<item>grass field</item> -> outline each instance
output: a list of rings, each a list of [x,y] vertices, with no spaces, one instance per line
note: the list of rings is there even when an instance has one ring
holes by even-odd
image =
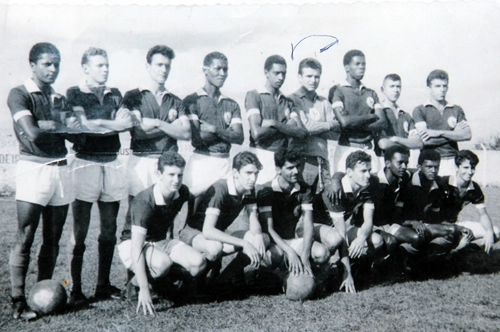
[[[15,240],[16,218],[15,202],[13,198],[0,200],[0,331],[115,331],[119,332],[142,331],[327,331],[500,331],[500,245],[496,244],[492,253],[488,256],[475,253],[468,257],[474,263],[472,269],[444,279],[425,279],[421,281],[409,281],[387,286],[375,285],[356,294],[334,293],[324,298],[301,303],[287,301],[284,295],[264,296],[248,296],[241,299],[201,304],[191,304],[168,309],[160,307],[155,318],[135,314],[135,309],[128,301],[104,301],[91,304],[88,308],[43,318],[33,322],[16,321],[11,318],[10,303],[10,285],[8,263],[9,252]],[[89,296],[93,294],[96,275],[98,223],[96,208],[94,208],[91,229],[88,236],[83,279],[84,293]],[[64,230],[59,257],[53,279],[70,281],[66,249],[72,218],[70,214]],[[488,198],[487,207],[494,222],[498,225],[500,218],[500,189],[489,187],[484,190]],[[27,290],[34,284],[36,277],[36,256],[40,243],[40,229],[35,240],[27,281]],[[124,285],[126,274],[115,252],[111,278],[113,284],[120,287]],[[468,207],[462,214],[462,218],[469,219],[475,216],[474,208]],[[127,206],[123,201],[119,218],[120,232]]]

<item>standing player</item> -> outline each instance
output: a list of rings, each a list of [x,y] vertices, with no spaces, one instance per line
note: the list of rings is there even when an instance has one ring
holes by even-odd
[[[173,238],[173,225],[175,217],[189,198],[189,189],[182,184],[183,170],[185,166],[185,161],[178,153],[171,151],[166,151],[160,157],[157,164],[158,170],[158,182],[139,193],[130,204],[121,238],[121,242],[118,246],[119,255],[126,268],[134,272],[135,276],[131,279],[129,287],[139,287],[137,313],[142,308],[144,314],[155,315],[149,287],[150,282],[167,274],[173,263],[178,264],[194,278],[206,268],[206,262],[202,255],[191,247],[180,241]]]
[[[423,150],[429,149],[437,151],[441,158],[441,162],[439,175],[453,175],[456,171],[454,159],[458,149],[458,141],[469,141],[472,135],[471,130],[465,117],[464,112],[460,106],[451,104],[446,101],[446,96],[448,89],[449,78],[447,73],[442,70],[434,70],[427,76],[427,85],[429,88],[429,100],[422,105],[415,108],[413,112],[413,117],[415,121],[415,126],[424,144]]]
[[[61,57],[58,49],[50,43],[37,43],[31,49],[28,56],[33,76],[22,85],[12,89],[9,94],[7,102],[12,114],[14,131],[20,146],[20,158],[16,170],[16,201],[18,225],[15,245],[10,254],[9,264],[11,277],[13,318],[18,319],[33,319],[37,316],[27,305],[25,295],[25,281],[30,259],[30,251],[41,215],[43,224],[42,243],[38,258],[38,280],[51,279],[59,250],[59,242],[68,211],[69,203],[73,201],[73,193],[70,174],[67,166],[65,140],[65,136],[54,132],[66,130],[61,120],[67,110],[66,99],[51,88],[58,75]]]
[[[499,240],[499,231],[497,227],[493,226],[490,218],[486,210],[484,195],[479,185],[472,180],[476,167],[479,162],[479,157],[469,150],[463,150],[458,152],[455,158],[455,162],[457,170],[455,175],[443,177],[444,182],[448,184],[448,195],[443,205],[440,216],[442,221],[450,222],[469,229],[472,231],[475,240],[482,240],[485,252],[489,253],[494,242]],[[463,207],[469,203],[473,203],[479,213],[480,222],[468,221],[458,221],[458,216]]]
[[[378,156],[383,156],[383,151],[393,145],[400,145],[410,149],[421,149],[423,144],[416,130],[414,121],[411,115],[399,108],[397,102],[401,94],[401,89],[402,85],[400,76],[396,74],[388,74],[384,79],[383,84],[381,88],[384,98],[381,102],[384,118],[387,124],[385,129],[376,134],[376,145],[375,150]]]
[[[129,201],[142,190],[156,183],[157,162],[160,155],[165,151],[178,151],[177,140],[189,140],[191,136],[190,125],[180,98],[174,95],[165,89],[165,83],[169,75],[172,61],[175,56],[173,49],[163,45],[156,45],[149,50],[146,57],[146,68],[149,75],[149,79],[145,86],[129,91],[125,95],[122,103],[124,107],[130,110],[133,115],[142,120],[141,124],[131,129],[131,149],[134,153],[130,154],[127,172],[129,185]]]
[[[197,198],[193,210],[189,214],[185,227],[179,234],[180,239],[203,254],[208,261],[208,268],[213,270],[213,277],[217,276],[222,255],[227,255],[238,251],[242,251],[233,261],[232,268],[228,270],[229,266],[225,269],[234,273],[234,270],[250,263],[257,268],[264,254],[269,243],[268,237],[263,235],[258,218],[255,191],[255,184],[259,171],[262,167],[256,156],[251,152],[245,151],[236,155],[233,159],[233,172],[227,179],[221,179],[216,182],[205,192]],[[238,216],[244,207],[249,217],[249,231],[237,231],[231,234],[224,232]]]
[[[375,162],[376,156],[372,149],[372,144],[373,132],[377,132],[384,129],[386,125],[377,95],[374,91],[364,86],[361,81],[365,73],[366,63],[364,53],[358,50],[350,50],[344,56],[343,63],[347,75],[346,82],[341,85],[332,87],[329,93],[329,99],[332,105],[336,119],[340,122],[341,132],[338,145],[335,151],[334,160],[334,172],[345,171],[345,161],[348,155],[354,151],[362,149],[370,155]],[[374,173],[378,172],[379,166],[374,162],[372,165]]]
[[[266,78],[266,83],[263,88],[254,90],[248,92],[245,99],[245,105],[250,128],[250,143],[251,151],[255,153],[263,165],[263,169],[259,174],[257,184],[262,184],[272,180],[276,175],[274,163],[274,153],[288,147],[289,138],[304,139],[306,135],[306,131],[302,127],[298,121],[296,113],[292,112],[289,100],[281,93],[280,88],[284,82],[286,75],[287,64],[284,58],[278,55],[274,55],[267,58],[264,67],[264,71]]]
[[[116,239],[116,221],[121,199],[126,198],[127,194],[125,167],[117,158],[120,147],[119,132],[126,130],[132,126],[133,122],[129,110],[119,107],[122,99],[121,94],[118,89],[110,88],[105,85],[107,81],[109,72],[109,66],[107,54],[104,50],[96,48],[90,48],[83,54],[81,63],[86,78],[77,86],[69,88],[67,92],[68,102],[80,119],[82,125],[87,132],[84,142],[73,145],[77,157],[72,164],[73,185],[75,190],[75,200],[72,207],[74,221],[73,226],[73,232],[70,242],[69,251],[71,259],[70,269],[73,284],[69,302],[76,305],[83,303],[87,300],[82,291],[81,275],[85,248],[85,240],[88,232],[91,216],[92,203],[97,202],[100,215],[100,231],[98,248],[99,256],[97,285],[95,291],[95,298],[100,299],[110,298],[120,299],[120,290],[110,284],[109,277]]]
[[[265,230],[270,236],[274,243],[270,246],[271,257],[274,262],[279,263],[285,257],[291,274],[296,275],[306,273],[312,275],[310,260],[319,265],[325,263],[329,257],[329,251],[323,244],[313,241],[313,227],[312,202],[313,196],[310,188],[304,183],[298,180],[298,168],[302,159],[296,152],[276,152],[274,158],[278,176],[261,187],[257,194],[257,203],[259,210],[259,218],[262,225],[266,225]],[[295,229],[300,218],[303,218],[303,237],[295,238]]]
[[[185,182],[194,196],[198,196],[216,181],[227,176],[230,170],[230,161],[229,156],[231,144],[241,145],[244,141],[240,107],[234,100],[228,98],[221,94],[220,89],[223,85],[228,75],[228,61],[226,56],[219,52],[212,52],[205,56],[203,64],[203,70],[205,77],[205,84],[203,88],[185,98],[184,104],[192,122],[192,144],[195,149],[187,165],[185,175]]]

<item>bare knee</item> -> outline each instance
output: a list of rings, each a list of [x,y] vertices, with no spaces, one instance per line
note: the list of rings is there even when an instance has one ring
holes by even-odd
[[[206,259],[200,254],[198,254],[191,257],[189,262],[190,264],[189,270],[190,274],[194,277],[201,273],[203,271],[204,271],[207,265]]]
[[[222,255],[223,246],[221,242],[215,241],[207,241],[205,245],[205,248],[204,252],[207,260],[214,261],[218,260]]]
[[[375,250],[380,249],[381,249],[384,243],[383,239],[380,235],[376,233],[372,233],[370,237],[370,239]]]
[[[152,277],[156,279],[163,276],[168,273],[172,265],[172,261],[169,257],[169,256],[165,254],[160,256],[161,255],[155,256],[155,257],[150,263],[149,270]]]

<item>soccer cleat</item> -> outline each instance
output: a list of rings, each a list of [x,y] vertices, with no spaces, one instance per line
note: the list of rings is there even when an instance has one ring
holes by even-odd
[[[68,303],[71,306],[77,307],[80,306],[87,304],[88,300],[86,296],[80,291],[71,291]]]
[[[121,290],[114,286],[108,283],[109,284],[101,285],[97,285],[94,296],[94,298],[100,300],[109,299],[120,300],[121,298]]]
[[[16,319],[26,320],[26,321],[35,319],[37,318],[37,314],[33,311],[31,310],[27,304],[26,299],[24,296],[20,296],[22,297],[18,297],[12,298],[12,302],[13,318]]]

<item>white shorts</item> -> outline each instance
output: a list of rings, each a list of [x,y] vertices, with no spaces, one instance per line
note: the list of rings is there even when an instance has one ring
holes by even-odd
[[[157,174],[158,161],[159,157],[141,157],[133,155],[130,155],[128,163],[127,171],[128,189],[128,194],[135,197],[138,193],[154,184],[156,184],[158,179]]]
[[[373,150],[373,149],[354,147],[338,145],[335,151],[334,160],[334,168],[335,172],[346,172],[346,160],[349,155],[353,152],[360,150],[365,152],[371,156],[371,168],[372,166],[371,173],[377,174],[380,169],[378,158]]]
[[[438,176],[446,176],[455,175],[457,170],[454,157],[451,157],[447,158],[441,158],[439,170]]]
[[[290,246],[298,255],[300,255],[302,254],[303,246],[303,238],[293,238],[295,239],[284,240],[286,244]]]
[[[173,248],[179,246],[187,246],[186,244],[176,239],[167,239],[162,241],[156,242],[145,242],[143,249],[143,252],[146,252],[146,249],[150,246],[154,247],[155,250],[160,250],[168,255],[172,252]],[[132,240],[126,240],[117,245],[117,248],[120,259],[127,269],[132,269],[132,261],[131,248]]]
[[[205,191],[214,183],[220,179],[227,177],[230,171],[230,158],[222,158],[204,155],[197,153],[193,153],[186,166],[184,173],[184,182],[188,187],[194,196],[198,196]]]
[[[465,227],[469,229],[473,232],[475,239],[479,239],[484,238],[486,231],[480,222],[474,221],[458,221],[456,224],[460,226]],[[495,224],[493,227],[493,231],[496,237],[500,239],[500,230]]]
[[[94,202],[98,201],[107,202],[112,202],[119,201],[127,197],[126,169],[124,165],[117,159],[113,161],[104,163],[75,158],[71,165],[73,182],[75,193],[75,198],[82,201],[89,202]]]
[[[16,169],[16,200],[23,201],[44,206],[60,206],[70,204],[74,199],[73,187],[71,179],[70,168],[66,166],[49,165],[37,162],[23,160],[19,160]]]
[[[373,232],[378,231],[383,231],[390,234],[395,235],[398,230],[399,230],[401,226],[398,224],[391,224],[393,225],[385,224],[387,225],[377,226],[373,225]]]
[[[256,184],[263,184],[267,182],[272,181],[276,176],[276,169],[274,159],[274,152],[261,149],[257,148],[249,148],[248,150],[256,155],[263,166],[263,169],[259,173]]]

